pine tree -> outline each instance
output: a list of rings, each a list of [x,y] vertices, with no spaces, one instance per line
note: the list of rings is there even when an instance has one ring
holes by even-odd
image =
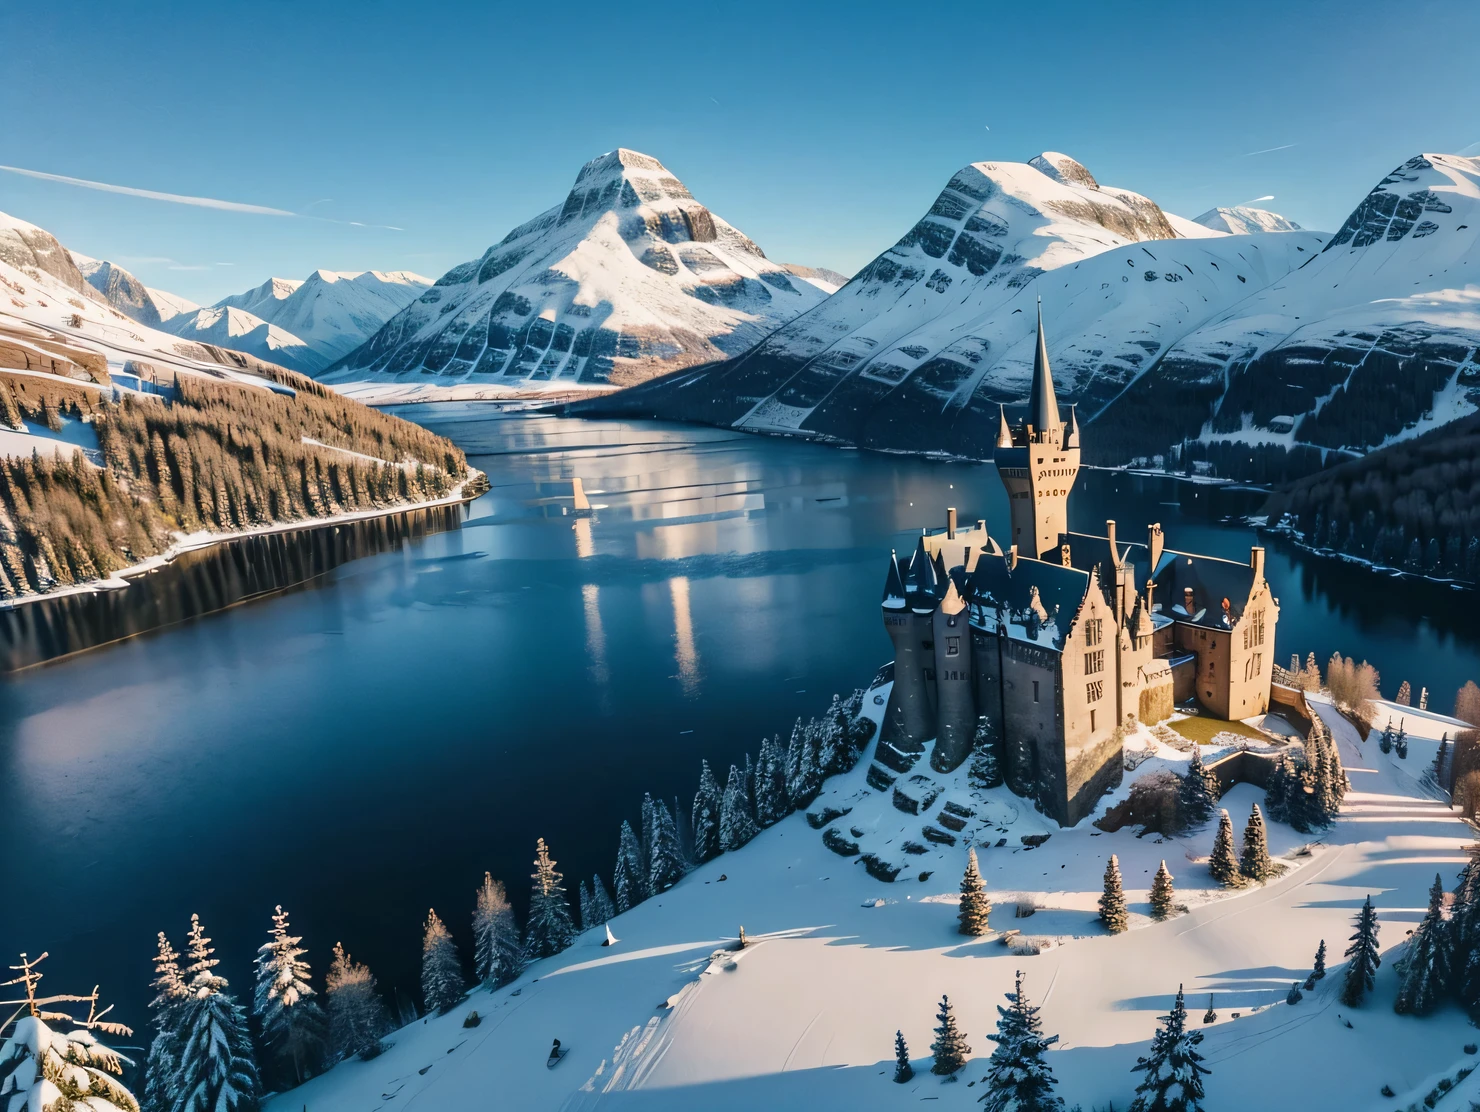
[[[1123,890],[1122,880],[1117,856],[1112,854],[1108,861],[1104,875],[1104,890],[1099,902],[1099,920],[1110,933],[1122,933],[1128,929],[1128,909]]]
[[[749,842],[758,832],[746,786],[744,774],[741,769],[732,764],[722,802],[719,829],[720,850],[727,852],[737,849]]]
[[[274,911],[268,941],[258,950],[254,1011],[259,1020],[263,1049],[275,1059],[281,1078],[296,1086],[318,1071],[326,1049],[327,1021],[312,988],[310,965],[302,958],[306,951],[300,944],[302,939],[289,933],[288,917],[279,904]]]
[[[719,825],[722,804],[719,788],[707,761],[703,760],[701,764],[701,775],[692,810],[692,824],[694,832],[694,857],[696,862],[701,864],[710,860],[720,852]]]
[[[1355,921],[1357,929],[1346,952],[1349,961],[1343,989],[1342,1002],[1349,1007],[1359,1006],[1366,993],[1373,988],[1376,972],[1381,963],[1380,953],[1378,947],[1378,919],[1369,894]]]
[[[475,945],[475,974],[480,982],[492,988],[500,987],[513,981],[523,969],[523,950],[514,911],[507,897],[504,885],[485,872],[484,881],[477,891],[473,919],[473,930]]]
[[[1172,916],[1174,894],[1173,877],[1163,859],[1153,880],[1150,892],[1150,902],[1152,917],[1157,920],[1164,920]]]
[[[1449,744],[1447,732],[1441,737],[1440,745],[1437,750],[1434,764],[1431,770],[1431,776],[1436,786],[1442,790],[1447,790],[1446,765],[1447,765]]]
[[[421,981],[423,997],[428,1012],[444,1014],[457,1004],[464,995],[465,987],[459,955],[449,931],[433,910],[429,910],[424,929]]]
[[[959,1031],[948,996],[943,996],[937,1014],[938,1025],[935,1029],[936,1037],[931,1047],[933,1057],[932,1072],[938,1075],[951,1075],[965,1065],[971,1050],[965,1041],[965,1034]]]
[[[543,838],[538,838],[535,865],[526,933],[525,956],[531,961],[557,954],[569,946],[575,935],[568,902],[562,883],[563,875],[557,871]]]
[[[986,716],[980,716],[978,720],[974,736],[971,760],[968,771],[969,781],[974,788],[987,789],[1002,784],[1004,779],[995,741]]]
[[[1303,999],[1303,995],[1301,991],[1301,982],[1297,980],[1293,982],[1291,988],[1287,994],[1286,1003],[1291,1005],[1299,1003]]]
[[[336,1061],[355,1055],[365,1060],[379,1053],[381,1039],[391,1025],[383,1002],[378,994],[376,980],[364,964],[354,962],[341,943],[336,942],[333,951],[333,960],[326,976],[326,999],[328,1013],[331,1051]]]
[[[773,825],[790,812],[789,798],[786,791],[786,752],[777,736],[762,741],[755,776],[755,795],[757,822],[763,828]]]
[[[623,820],[620,835],[618,855],[614,870],[615,901],[618,913],[626,912],[647,897],[648,869],[635,832],[628,820]]]
[[[1058,1036],[1044,1037],[1038,1007],[1029,1005],[1023,989],[1023,976],[1020,971],[1016,974],[1014,991],[1005,995],[1010,1005],[997,1007],[999,1014],[997,1032],[987,1037],[997,1044],[989,1060],[987,1076],[984,1080],[987,1090],[980,1099],[989,1112],[1063,1112],[1063,1101],[1055,1095],[1056,1079],[1051,1067],[1045,1059],[1046,1049],[1058,1041]]]
[[[1266,788],[1265,811],[1271,821],[1290,822],[1290,795],[1295,775],[1294,766],[1288,754],[1281,754],[1276,761]]]
[[[583,931],[589,929],[591,925],[591,895],[589,887],[586,881],[582,880],[578,884],[578,910],[579,930]]]
[[[654,830],[649,873],[649,889],[654,896],[666,891],[682,878],[685,869],[678,843],[676,827],[665,803],[659,801],[654,806]]]
[[[1201,756],[1200,747],[1194,740],[1187,770],[1183,777],[1179,792],[1178,807],[1179,820],[1183,829],[1190,830],[1200,826],[1212,817],[1219,794],[1215,775],[1206,769]]]
[[[897,1083],[906,1083],[914,1077],[914,1072],[910,1062],[906,1043],[901,1031],[896,1031],[895,1056],[896,1062],[893,1080]]]
[[[1268,853],[1265,825],[1257,802],[1252,807],[1250,816],[1244,831],[1242,856],[1240,857],[1239,868],[1244,879],[1263,882],[1274,874],[1274,865]]]
[[[650,793],[645,793],[641,806],[640,831],[641,838],[640,845],[640,859],[645,868],[651,858],[652,848],[655,837],[656,814],[655,805]],[[649,887],[647,893],[648,897],[654,894]]]
[[[1430,892],[1429,906],[1426,915],[1410,937],[1400,970],[1400,982],[1394,1008],[1399,1014],[1427,1014],[1452,990],[1454,957],[1449,919],[1444,914],[1444,889],[1441,877],[1437,875]]]
[[[1304,986],[1307,991],[1313,989],[1317,981],[1323,979],[1326,973],[1326,945],[1323,938],[1319,944],[1313,963],[1312,970],[1305,981]]]
[[[1203,1018],[1204,1025],[1213,1024],[1217,1019],[1217,1015],[1214,1004],[1216,999],[1212,993],[1209,997],[1208,1007]]]
[[[979,869],[976,848],[969,848],[967,865],[960,885],[959,922],[959,933],[971,936],[985,935],[990,932],[989,917],[992,910]]]
[[[1231,821],[1227,811],[1223,810],[1220,814],[1219,825],[1209,862],[1209,868],[1211,876],[1225,887],[1238,887],[1243,883],[1238,858],[1235,854]]]
[[[1455,958],[1452,978],[1456,996],[1472,1015],[1480,1013],[1480,853],[1472,851],[1470,859],[1461,873],[1455,893],[1451,924],[1452,947]]]
[[[616,913],[612,899],[604,883],[599,875],[593,875],[591,884],[592,898],[592,925],[601,925],[615,917]]]
[[[181,1049],[175,1112],[255,1112],[259,1105],[259,1083],[243,1009],[228,992],[228,982],[213,971],[218,962],[197,916],[192,915],[185,974],[190,994],[182,1009],[180,1028]]]
[[[158,933],[158,951],[155,961],[155,977],[152,984],[156,994],[150,1004],[155,1034],[150,1046],[146,1065],[144,1098],[141,1105],[146,1112],[170,1112],[178,1096],[178,1074],[181,1043],[180,1028],[183,1006],[190,994],[179,967],[179,956],[164,933]]]
[[[1201,1064],[1203,1057],[1197,1049],[1204,1037],[1202,1031],[1189,1031],[1183,993],[1180,985],[1173,1007],[1154,1036],[1148,1054],[1139,1059],[1132,1070],[1146,1074],[1137,1087],[1136,1096],[1130,1107],[1132,1112],[1201,1112],[1204,1095],[1203,1077],[1211,1071]]]

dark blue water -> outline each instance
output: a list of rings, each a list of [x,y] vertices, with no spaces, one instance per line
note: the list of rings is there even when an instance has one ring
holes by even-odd
[[[486,406],[441,406],[402,411],[457,440],[493,481],[463,530],[346,566],[310,587],[0,681],[0,846],[5,847],[0,953],[51,951],[49,987],[83,990],[98,981],[123,1020],[142,1026],[155,931],[182,940],[191,911],[199,912],[238,991],[276,903],[289,909],[321,973],[336,939],[371,966],[384,986],[417,996],[421,922],[434,906],[466,947],[474,888],[486,869],[507,881],[521,904],[536,836],[546,837],[569,880],[610,871],[620,819],[636,820],[643,791],[690,800],[703,756],[722,773],[761,740],[868,680],[890,654],[877,609],[885,553],[954,506],[1005,531],[1006,499],[991,465],[936,463],[706,429],[501,415]],[[1405,677],[1447,708],[1458,685],[1480,673],[1474,597],[1390,580],[1274,548],[1267,571],[1282,605],[1276,647],[1279,654],[1343,651],[1376,663],[1390,692]],[[1123,539],[1139,539],[1146,520],[1163,522],[1170,546],[1246,559],[1253,531],[1218,524],[1221,514],[1251,509],[1256,495],[1086,471],[1071,503],[1071,527],[1088,530],[1115,516]],[[598,509],[591,520],[571,517],[571,477],[580,476]]]

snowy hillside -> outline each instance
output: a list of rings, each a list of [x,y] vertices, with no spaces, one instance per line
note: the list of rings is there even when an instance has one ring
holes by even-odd
[[[1287,277],[1223,310],[1173,345],[1156,367],[1098,417],[1086,435],[1086,448],[1102,463],[1165,448],[1185,438],[1325,452],[1335,448],[1362,451],[1412,436],[1476,410],[1480,394],[1480,159],[1423,154],[1405,162],[1373,189],[1319,254]]]
[[[782,324],[822,301],[829,283],[824,274],[800,275],[767,259],[757,245],[694,199],[684,185],[653,157],[622,148],[586,163],[564,202],[514,230],[480,257],[456,267],[328,374],[329,381],[541,388],[632,384],[672,369],[738,355]]]
[[[1267,232],[1301,231],[1301,226],[1281,215],[1266,210],[1243,206],[1215,207],[1193,219],[1196,223],[1215,231],[1241,235]]]
[[[219,345],[292,368],[312,372],[325,364],[305,342],[286,330],[270,324],[244,309],[208,307],[178,315],[160,324],[162,329],[186,339]]]
[[[692,418],[763,431],[800,431],[873,447],[991,455],[998,403],[1017,404],[1025,397],[1031,374],[1035,301],[1043,299],[1056,382],[1063,393],[1092,410],[1104,406],[1186,333],[1318,253],[1325,239],[1310,233],[1289,237],[1178,236],[1165,214],[1145,196],[1099,185],[1085,167],[1061,154],[1047,153],[1027,163],[976,163],[959,170],[917,226],[838,293],[736,360],[675,376],[593,406]]]
[[[273,278],[257,288],[221,300],[215,307],[242,309],[301,341],[310,350],[315,365],[311,367],[301,358],[289,364],[317,371],[355,350],[391,318],[432,286],[432,280],[406,271],[338,272],[319,269],[302,282]]]
[[[195,312],[200,307],[186,299],[147,287],[129,271],[111,262],[97,260],[73,251],[69,253],[86,281],[116,309],[140,323],[153,328],[161,328],[164,323],[181,314]]]
[[[1207,876],[1213,826],[1179,838],[1053,827],[1005,789],[971,789],[961,777],[941,786],[943,799],[972,814],[954,846],[931,845],[918,868],[890,884],[872,878],[859,860],[830,851],[802,815],[794,815],[608,924],[617,944],[603,948],[599,929],[495,993],[480,989],[446,1015],[417,1022],[390,1035],[390,1049],[370,1062],[352,1060],[265,1105],[270,1112],[359,1112],[373,1108],[464,1108],[489,1098],[525,1110],[840,1108],[977,1108],[998,1012],[1018,970],[1055,1043],[1046,1056],[1067,1106],[1126,1108],[1140,1075],[1130,1072],[1180,985],[1204,1042],[1208,1112],[1299,1112],[1319,1108],[1382,1112],[1422,1099],[1438,1080],[1475,1063],[1473,1027],[1452,1004],[1425,1018],[1394,1015],[1394,960],[1423,910],[1436,871],[1451,888],[1474,834],[1421,781],[1447,722],[1408,710],[1409,756],[1384,755],[1327,705],[1321,705],[1353,784],[1337,825],[1316,839],[1270,823],[1270,852],[1288,871],[1262,886],[1221,890]],[[839,823],[883,844],[921,824],[867,784],[867,759],[811,807],[853,806]],[[1382,962],[1374,993],[1356,1010],[1339,1002],[1352,915],[1370,893],[1378,909]],[[969,1065],[952,1081],[929,1073],[935,1008],[947,992],[971,1050]],[[988,937],[957,934],[958,889],[969,843],[977,847],[993,910]],[[1105,862],[1118,855],[1131,912],[1129,933],[1109,936],[1094,918]],[[1146,889],[1164,859],[1184,911],[1161,923],[1150,919]],[[1292,982],[1305,979],[1319,942],[1327,944],[1330,972],[1297,1004],[1285,1003]],[[1240,829],[1263,791],[1240,784],[1221,800]],[[916,1074],[906,1085],[892,1082],[895,1029],[906,1038]],[[1186,766],[1185,755],[1162,747],[1138,767],[1137,775]],[[568,1057],[547,1069],[546,1052],[557,1037]],[[1217,1020],[1201,1022],[1211,996]],[[735,949],[742,925],[750,945]]]

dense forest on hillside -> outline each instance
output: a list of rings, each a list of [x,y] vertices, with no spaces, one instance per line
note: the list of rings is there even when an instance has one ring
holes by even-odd
[[[1410,441],[1401,442],[1292,483],[1271,495],[1265,507],[1272,525],[1287,514],[1291,525],[1304,542],[1356,556],[1380,565],[1474,582],[1480,581],[1480,414],[1474,414]]]
[[[176,533],[203,530],[223,533],[350,512],[388,508],[443,498],[469,473],[463,453],[449,441],[418,426],[350,401],[288,371],[274,376],[297,395],[186,374],[175,377],[171,399],[127,393],[116,403],[110,390],[50,376],[0,373],[0,426],[23,431],[22,417],[60,431],[66,420],[86,420],[97,435],[101,467],[64,443],[51,457],[0,457],[0,600],[101,577],[168,549]]]

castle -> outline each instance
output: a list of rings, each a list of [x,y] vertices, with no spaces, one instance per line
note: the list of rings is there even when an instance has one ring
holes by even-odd
[[[948,509],[944,529],[925,530],[907,561],[891,554],[882,601],[884,623],[895,648],[894,680],[875,756],[880,765],[907,772],[933,737],[931,764],[938,771],[951,771],[968,758],[978,735],[995,750],[1006,784],[1066,827],[1093,813],[1098,798],[1121,780],[1123,726],[1165,720],[1179,703],[1195,700],[1208,715],[1240,720],[1268,711],[1278,605],[1264,576],[1264,549],[1255,545],[1246,563],[1166,548],[1159,524],[1148,526],[1145,543],[1124,543],[1109,520],[1103,536],[1071,533],[1067,523],[1067,501],[1079,468],[1081,434],[1072,409],[1065,424],[1057,405],[1040,311],[1029,410],[1024,424],[1011,428],[1002,410],[994,460],[1009,496],[1011,540],[1005,552],[982,521],[960,529],[954,508]]]

